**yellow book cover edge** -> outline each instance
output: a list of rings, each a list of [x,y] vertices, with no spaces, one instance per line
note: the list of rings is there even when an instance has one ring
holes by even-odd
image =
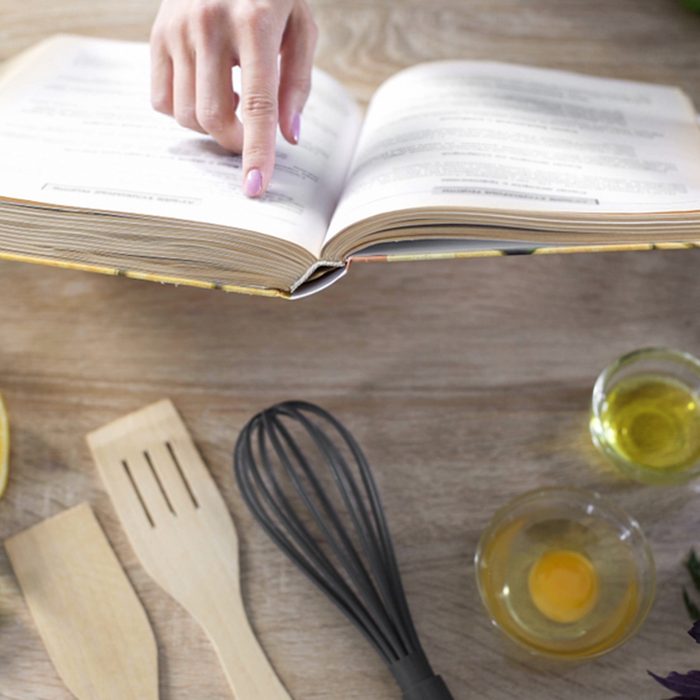
[[[611,244],[541,247],[528,250],[508,251],[498,249],[441,253],[401,254],[390,254],[375,256],[351,255],[346,262],[348,266],[355,263],[379,263],[414,262],[434,260],[449,260],[494,257],[508,257],[514,255],[537,255],[612,252],[626,252],[660,250],[675,250],[700,248],[700,241],[693,242],[671,242],[628,244]],[[256,296],[287,299],[294,299],[296,294],[280,290],[219,283],[214,282],[96,265],[0,251],[0,260],[28,263],[57,268],[95,273],[112,276],[121,276],[133,279],[177,286],[186,286]]]

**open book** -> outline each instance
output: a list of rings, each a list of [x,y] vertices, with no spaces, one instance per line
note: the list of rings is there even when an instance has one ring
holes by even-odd
[[[378,88],[364,117],[345,88],[317,69],[298,147],[278,139],[276,170],[268,193],[259,201],[242,195],[240,158],[223,151],[212,139],[186,130],[150,109],[148,45],[57,35],[12,60],[0,76],[0,257],[68,266],[130,276],[278,296],[300,296],[323,287],[356,259],[407,259],[512,252],[618,248],[685,247],[700,241],[700,132],[691,102],[679,89],[492,62],[468,61],[427,63],[400,72]]]

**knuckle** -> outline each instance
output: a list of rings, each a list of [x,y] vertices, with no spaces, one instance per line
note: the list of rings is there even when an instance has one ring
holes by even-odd
[[[178,45],[188,45],[190,38],[190,32],[188,27],[188,23],[186,18],[175,17],[169,21],[165,28],[166,43],[177,46]]]
[[[150,38],[151,45],[156,48],[168,49],[167,48],[187,40],[188,36],[187,23],[186,18],[179,16],[158,18],[151,29]]]
[[[197,129],[199,127],[194,109],[187,107],[179,107],[175,113],[175,118],[178,124],[186,128],[193,129]]]
[[[197,120],[201,127],[210,134],[219,133],[225,130],[226,126],[226,119],[223,111],[219,108],[212,106],[201,107],[197,112]]]
[[[253,2],[245,5],[238,13],[238,22],[257,33],[261,33],[270,30],[274,19],[274,13],[272,8],[269,4],[261,2]]]
[[[221,134],[213,135],[215,140],[225,149],[231,152],[231,153],[240,154],[242,150],[242,141],[237,135],[226,132],[222,132]]]
[[[189,37],[186,26],[183,23],[172,21],[154,28],[150,32],[149,42],[151,49],[151,56],[157,56],[160,54],[170,54],[179,47],[189,43]]]
[[[171,114],[172,110],[171,102],[169,98],[168,92],[159,90],[151,92],[151,104],[153,109],[158,112],[165,114]]]
[[[166,33],[164,28],[161,23],[156,22],[153,26],[150,33],[149,40],[152,47],[157,48],[161,48],[165,46],[166,42]]]
[[[203,2],[198,5],[193,17],[194,26],[199,33],[206,36],[210,36],[221,26],[225,19],[226,9],[219,1],[214,2]]]
[[[245,114],[254,118],[275,120],[277,117],[277,102],[276,97],[269,93],[261,92],[250,92],[244,95],[242,102],[242,107]]]

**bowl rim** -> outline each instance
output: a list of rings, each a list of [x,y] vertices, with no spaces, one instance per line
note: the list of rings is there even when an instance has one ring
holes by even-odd
[[[601,411],[607,394],[607,383],[621,369],[642,360],[655,357],[668,360],[677,365],[681,365],[695,373],[700,381],[700,359],[691,353],[664,346],[651,346],[631,351],[620,356],[600,372],[594,384],[591,397],[589,428],[593,444],[601,455],[627,476],[642,483],[662,485],[682,484],[700,474],[700,460],[689,467],[676,471],[661,470],[627,459],[615,451],[603,437],[600,427],[602,423]]]
[[[595,658],[614,650],[629,640],[639,629],[647,618],[655,600],[657,582],[655,558],[648,540],[638,521],[625,510],[605,496],[594,490],[576,487],[556,486],[545,486],[536,488],[523,493],[510,500],[496,510],[481,534],[473,558],[474,572],[479,596],[492,624],[508,639],[535,656],[571,662],[578,662]],[[639,543],[633,548],[642,554],[643,568],[636,567],[638,575],[645,583],[639,606],[632,623],[622,636],[613,645],[585,654],[560,654],[554,651],[532,646],[502,626],[496,619],[487,601],[487,596],[481,581],[480,571],[483,561],[483,552],[488,541],[502,524],[507,515],[522,504],[552,495],[574,497],[579,504],[585,499],[596,507],[612,515],[634,533]]]

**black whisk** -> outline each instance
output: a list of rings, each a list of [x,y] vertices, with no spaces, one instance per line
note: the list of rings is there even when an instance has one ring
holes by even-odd
[[[330,414],[315,405],[298,400],[274,405],[253,417],[240,434],[235,449],[235,471],[242,495],[255,517],[273,540],[302,571],[327,595],[377,650],[401,688],[405,700],[453,700],[442,678],[434,674],[419,641],[407,603],[380,498],[368,463],[361,449],[348,430]],[[330,479],[330,488],[323,484]]]

